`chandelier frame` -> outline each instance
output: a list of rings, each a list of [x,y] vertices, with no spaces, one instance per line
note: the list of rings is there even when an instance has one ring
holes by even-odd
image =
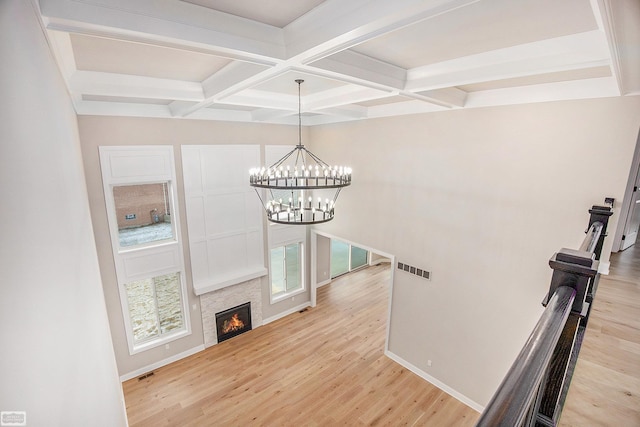
[[[292,225],[297,224],[301,225],[318,224],[330,221],[334,217],[336,201],[341,189],[351,184],[351,169],[347,167],[331,166],[307,149],[302,145],[301,104],[300,85],[305,80],[297,79],[298,89],[298,117],[299,137],[298,144],[289,152],[272,165],[268,167],[256,168],[251,170],[249,184],[254,188],[264,207],[268,220],[275,223]],[[325,190],[336,190],[331,199],[325,198],[324,204],[320,196],[315,203],[313,197],[305,198],[304,190]],[[285,190],[292,191],[288,202],[274,196],[273,190],[281,191]],[[265,203],[258,189],[267,189],[270,194],[269,200]],[[293,161],[293,169],[286,163]]]

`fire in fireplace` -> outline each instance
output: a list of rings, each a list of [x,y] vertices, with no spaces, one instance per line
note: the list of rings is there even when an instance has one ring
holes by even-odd
[[[216,324],[218,340],[219,343],[233,337],[252,329],[250,302],[246,303],[218,313],[216,313]]]

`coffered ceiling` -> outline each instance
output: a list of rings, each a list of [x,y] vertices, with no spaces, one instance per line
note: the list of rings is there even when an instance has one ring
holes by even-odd
[[[153,117],[279,123],[297,123],[298,104],[296,79],[305,79],[301,89],[305,125],[426,112],[547,101],[633,95],[640,95],[640,2],[636,0],[180,0],[39,0],[44,27],[78,114]]]

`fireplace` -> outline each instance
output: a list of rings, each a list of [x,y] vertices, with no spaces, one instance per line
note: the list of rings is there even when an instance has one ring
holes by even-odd
[[[251,318],[251,306],[250,302],[246,303],[215,314],[218,342],[219,343],[226,340],[243,333],[252,329]]]

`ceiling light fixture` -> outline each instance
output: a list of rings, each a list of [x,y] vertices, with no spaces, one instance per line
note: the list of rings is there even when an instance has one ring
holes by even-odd
[[[299,138],[298,145],[278,161],[269,167],[254,168],[250,172],[250,184],[255,190],[263,204],[268,220],[275,223],[304,225],[321,223],[329,221],[334,217],[336,200],[342,188],[351,184],[351,168],[342,166],[331,166],[306,149],[302,143],[301,108],[300,87],[304,80],[297,79],[298,89],[298,118]],[[266,203],[263,199],[259,189],[266,189],[267,195]]]

